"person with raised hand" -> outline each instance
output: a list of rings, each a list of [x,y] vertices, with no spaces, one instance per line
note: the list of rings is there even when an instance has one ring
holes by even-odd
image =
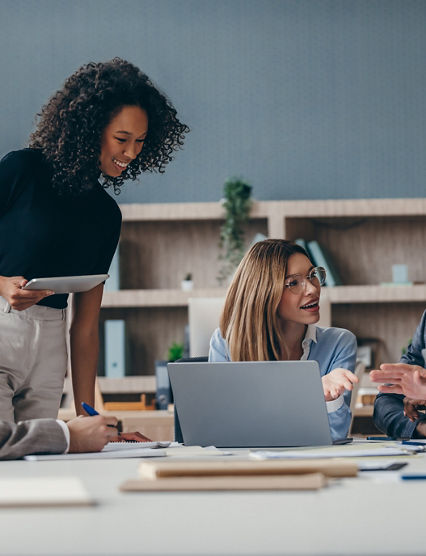
[[[372,370],[370,374],[371,380],[380,384],[378,388],[380,392],[376,398],[374,406],[374,421],[377,428],[391,437],[398,438],[426,438],[426,415],[421,412],[426,405],[426,311],[425,311],[415,332],[412,340],[406,351],[402,356],[399,363],[393,364],[382,364],[379,369]]]
[[[324,269],[313,264],[305,250],[294,242],[278,239],[268,239],[254,244],[242,260],[236,271],[227,293],[219,327],[214,333],[210,342],[209,361],[247,361],[316,360],[319,365],[332,438],[336,440],[347,437],[351,420],[350,405],[351,389],[358,380],[354,373],[357,345],[355,336],[347,330],[332,327],[324,328],[315,325],[319,319],[321,287],[325,282],[326,274]]]

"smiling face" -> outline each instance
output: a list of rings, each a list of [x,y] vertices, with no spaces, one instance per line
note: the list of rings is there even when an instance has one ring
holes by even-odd
[[[278,309],[278,315],[284,321],[303,324],[304,325],[316,323],[319,319],[319,309],[320,287],[318,281],[313,283],[306,278],[313,266],[309,259],[304,255],[300,253],[295,253],[288,258],[287,270],[285,280],[285,284],[292,284],[292,277],[299,280],[305,280],[305,287],[299,292],[290,291],[290,288],[284,287],[283,294]]]
[[[101,141],[100,168],[103,174],[112,177],[118,177],[127,168],[128,164],[138,156],[143,147],[144,141],[148,132],[148,117],[146,112],[138,106],[124,106],[111,120],[104,130]]]

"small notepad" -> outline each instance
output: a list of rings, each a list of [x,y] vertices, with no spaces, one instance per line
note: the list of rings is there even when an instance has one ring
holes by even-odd
[[[14,478],[0,479],[0,507],[28,507],[51,506],[86,506],[91,505],[95,502],[88,493],[80,479],[76,477],[48,477],[32,478],[25,477],[21,478]]]

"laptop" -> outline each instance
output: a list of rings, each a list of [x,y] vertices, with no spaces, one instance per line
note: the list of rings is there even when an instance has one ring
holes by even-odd
[[[290,447],[328,445],[333,444],[331,436],[318,363],[314,361],[267,361],[263,362],[192,362],[168,363],[168,369],[176,410],[179,420],[185,445],[192,445],[240,448]]]

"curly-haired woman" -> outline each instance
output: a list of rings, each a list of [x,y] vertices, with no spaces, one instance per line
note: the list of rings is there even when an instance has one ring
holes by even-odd
[[[323,328],[315,325],[319,319],[319,306],[321,287],[324,283],[326,274],[322,267],[315,267],[303,248],[292,242],[279,239],[267,239],[253,245],[238,267],[228,290],[219,328],[214,332],[210,344],[209,361],[315,360],[319,363],[332,438],[336,440],[347,437],[351,416],[349,407],[352,387],[358,380],[354,373],[356,358],[356,337],[347,330],[333,327]]]
[[[0,418],[8,421],[57,416],[67,362],[65,331],[65,311],[68,295],[51,292],[22,289],[29,279],[36,277],[102,274],[108,271],[120,234],[121,214],[116,202],[104,189],[111,186],[117,194],[126,179],[134,179],[143,171],[162,171],[182,144],[188,128],[177,119],[176,111],[169,101],[138,68],[126,61],[116,58],[106,63],[88,63],[70,76],[42,109],[36,129],[30,139],[29,148],[9,153],[0,164]],[[70,333],[72,375],[76,409],[79,414],[81,400],[93,405],[98,351],[98,321],[103,289],[102,284],[89,291],[75,294],[73,316]]]

